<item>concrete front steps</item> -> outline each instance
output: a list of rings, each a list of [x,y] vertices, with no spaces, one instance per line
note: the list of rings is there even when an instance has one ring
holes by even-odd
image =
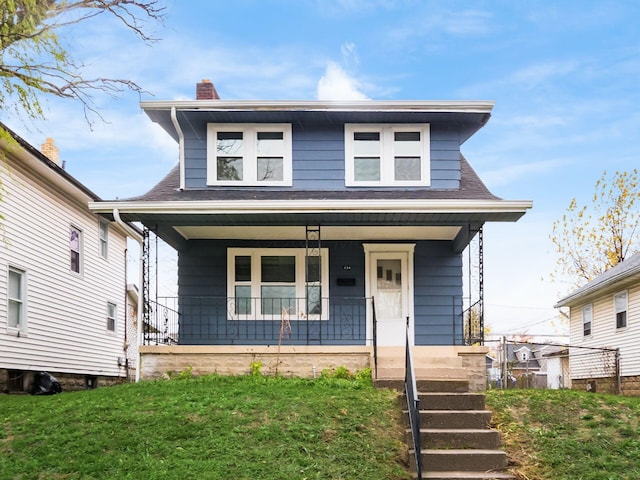
[[[514,479],[513,475],[505,472],[508,462],[505,452],[500,450],[500,439],[499,432],[490,429],[491,412],[485,409],[485,395],[481,393],[468,393],[468,382],[460,379],[451,380],[437,379],[428,380],[424,379],[417,382],[420,395],[421,455],[423,470],[422,478],[434,480],[461,479],[469,480]],[[415,472],[415,459],[410,432],[407,428],[407,441],[410,446],[410,468]],[[405,415],[408,423],[408,413],[405,409]],[[402,408],[406,408],[406,401]]]

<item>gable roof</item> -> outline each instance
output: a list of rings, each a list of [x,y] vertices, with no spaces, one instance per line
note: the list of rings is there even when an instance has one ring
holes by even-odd
[[[101,198],[61,167],[5,125],[4,123],[0,122],[0,128],[6,131],[19,145],[21,150],[14,150],[3,141],[0,147],[3,151],[20,161],[24,165],[29,167],[32,172],[36,173],[49,181],[54,185],[76,198],[85,202],[92,201],[100,201]]]
[[[622,282],[631,281],[635,279],[640,280],[640,252],[639,252],[619,263],[601,274],[594,279],[557,302],[555,308],[567,306],[571,306],[580,301],[582,301],[594,294],[601,293],[617,288]]]

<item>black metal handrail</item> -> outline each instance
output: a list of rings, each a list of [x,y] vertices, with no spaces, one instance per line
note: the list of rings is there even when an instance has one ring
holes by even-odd
[[[378,379],[378,375],[377,348],[377,322],[375,306],[375,299],[373,296],[371,299],[372,321],[372,340],[373,352],[374,374],[374,379]]]
[[[410,427],[413,444],[416,465],[417,479],[422,480],[421,434],[420,431],[420,400],[418,395],[414,369],[413,354],[410,340],[409,317],[407,319],[405,353],[405,392],[407,403]]]

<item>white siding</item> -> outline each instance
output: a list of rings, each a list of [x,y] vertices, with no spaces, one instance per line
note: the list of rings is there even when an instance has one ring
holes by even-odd
[[[54,190],[14,166],[8,174],[5,168],[0,168],[0,178],[5,191],[0,206],[4,219],[4,229],[0,246],[0,368],[117,376],[124,376],[124,369],[118,367],[118,357],[123,357],[125,305],[125,261],[126,239],[111,223],[109,231],[109,250],[107,259],[100,257],[99,218],[88,211],[86,204],[78,202],[62,192]],[[27,332],[19,335],[7,329],[7,270],[10,265],[27,271]],[[82,275],[74,274],[70,268],[69,233],[71,224],[82,230]],[[108,301],[117,304],[117,325],[115,333],[106,330],[106,307]]]
[[[591,301],[572,306],[570,310],[570,327],[571,345],[604,348],[619,348],[621,357],[621,376],[633,376],[640,375],[640,284],[636,283],[629,285],[620,284],[620,288],[608,291],[600,296],[594,297]],[[613,300],[614,294],[627,289],[628,297],[627,324],[626,328],[617,329]],[[582,307],[590,302],[593,306],[592,336],[582,337]],[[572,365],[572,376],[574,377]]]

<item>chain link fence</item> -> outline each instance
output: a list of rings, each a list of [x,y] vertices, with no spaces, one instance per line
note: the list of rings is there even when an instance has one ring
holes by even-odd
[[[605,393],[620,393],[620,358],[618,349],[575,346],[562,344],[540,343],[502,339],[484,342],[491,349],[487,360],[487,372],[488,388],[499,388],[503,389],[520,388],[553,389],[574,389]]]

